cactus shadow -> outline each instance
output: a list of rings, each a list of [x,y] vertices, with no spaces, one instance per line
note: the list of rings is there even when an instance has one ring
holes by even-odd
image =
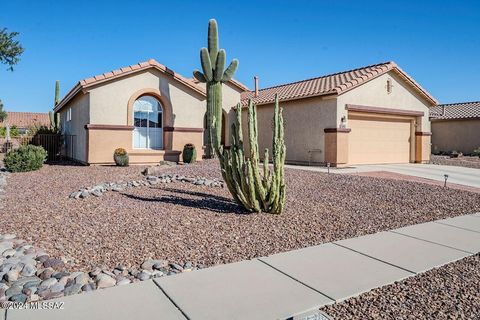
[[[224,197],[201,192],[189,191],[172,188],[167,188],[162,190],[172,193],[170,195],[166,195],[150,197],[146,197],[137,195],[123,193],[124,196],[136,200],[152,202],[158,202],[179,205],[191,208],[197,208],[210,211],[217,213],[234,214],[250,214],[244,208],[229,198]]]

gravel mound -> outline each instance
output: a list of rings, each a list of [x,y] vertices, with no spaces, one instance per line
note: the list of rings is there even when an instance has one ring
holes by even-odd
[[[411,182],[367,177],[327,174],[290,169],[286,169],[287,201],[285,212],[280,215],[248,214],[233,201],[227,189],[182,183],[159,184],[106,193],[101,197],[89,197],[85,199],[72,199],[68,197],[73,191],[112,181],[127,181],[144,179],[141,173],[145,167],[45,165],[40,171],[10,174],[1,215],[0,234],[13,233],[54,256],[68,256],[75,260],[75,271],[88,272],[98,266],[104,266],[110,270],[121,264],[128,268],[137,267],[148,258],[207,266],[243,260],[318,244],[458,215],[480,211],[480,194]],[[206,177],[210,179],[221,179],[218,163],[214,160],[186,166],[165,166],[165,172],[192,177]]]
[[[349,299],[337,304],[328,306],[320,309],[336,319],[433,319],[437,320],[444,319],[480,319],[480,255],[478,254],[452,263],[391,285],[376,289],[354,298]]]

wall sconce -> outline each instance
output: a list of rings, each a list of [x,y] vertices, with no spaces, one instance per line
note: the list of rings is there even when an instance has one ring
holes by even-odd
[[[340,128],[346,128],[346,116],[342,116],[340,126]]]

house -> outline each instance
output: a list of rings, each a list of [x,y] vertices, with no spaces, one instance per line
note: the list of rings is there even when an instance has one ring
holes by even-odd
[[[437,104],[434,98],[393,62],[379,64],[264,89],[256,88],[252,91],[236,80],[229,81],[223,88],[223,125],[222,140],[229,146],[230,127],[234,117],[233,107],[239,102],[246,107],[250,98],[258,105],[259,143],[261,148],[271,147],[271,127],[274,95],[278,94],[284,111],[285,125],[286,159],[288,163],[307,164],[318,164],[329,163],[333,166],[342,166],[372,163],[393,163],[428,162],[430,153],[430,131],[429,108]],[[115,148],[123,147],[130,153],[130,163],[153,163],[164,159],[178,161],[185,143],[194,143],[201,157],[204,137],[206,102],[205,85],[184,77],[153,60],[144,62],[80,81],[54,109],[61,114],[63,132],[77,136],[76,159],[81,162],[91,164],[113,163],[112,155]]]
[[[74,159],[85,164],[107,164],[113,162],[113,153],[115,149],[121,147],[126,149],[130,156],[130,163],[156,163],[162,160],[178,161],[185,144],[192,143],[197,146],[197,155],[201,160],[204,135],[204,117],[206,110],[206,93],[204,87],[151,59],[147,62],[143,62],[79,81],[56,106],[55,111],[60,113],[61,126],[64,133],[75,136],[76,143]],[[236,81],[231,81],[224,86],[224,106],[226,115],[236,101],[240,101],[240,94],[247,88]]]
[[[430,117],[432,130],[432,141],[433,153],[443,151],[447,152],[452,151],[458,151],[467,154],[472,153],[473,150],[480,147],[480,101],[475,102],[468,102],[437,105],[431,109]]]
[[[39,127],[40,126],[50,126],[49,114],[47,113],[18,112],[7,111],[7,117],[5,121],[0,123],[0,127],[4,127],[7,123],[11,127],[15,126],[18,130],[19,134],[26,134],[29,129],[35,126]]]
[[[297,164],[329,163],[333,166],[346,166],[358,164],[428,162],[430,155],[430,133],[429,107],[436,105],[436,100],[423,88],[393,62],[387,62],[351,70],[249,92],[242,93],[242,104],[247,105],[250,98],[258,106],[257,115],[259,126],[259,150],[271,145],[271,131],[270,124],[272,116],[274,96],[278,94],[281,105],[284,109],[285,128],[286,162]]]

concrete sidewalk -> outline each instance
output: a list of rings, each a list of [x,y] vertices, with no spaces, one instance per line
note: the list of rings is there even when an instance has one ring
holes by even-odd
[[[350,174],[372,172],[385,171],[405,175],[413,176],[437,181],[444,182],[444,175],[448,174],[448,183],[458,184],[476,188],[480,188],[480,169],[453,166],[426,164],[379,164],[377,165],[359,165],[354,167],[342,168],[330,168],[330,173],[341,174]],[[323,167],[287,165],[288,168],[320,172],[327,172],[327,168]]]
[[[473,214],[416,225],[278,254],[262,258],[239,262],[128,285],[47,301],[51,303],[62,303],[63,310],[8,310],[0,315],[0,320],[4,316],[6,320],[45,319],[207,319],[299,319],[316,313],[321,306],[343,300],[462,258],[480,252],[480,214]]]

